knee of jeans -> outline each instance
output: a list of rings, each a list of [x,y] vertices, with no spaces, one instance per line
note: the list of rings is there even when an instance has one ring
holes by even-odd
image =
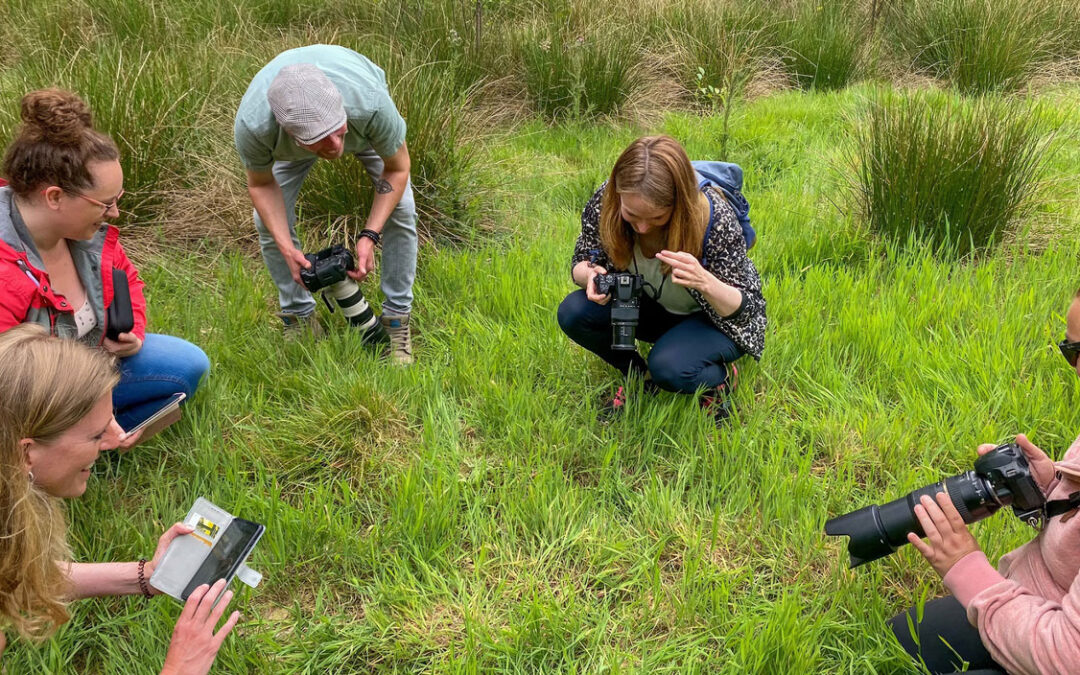
[[[557,318],[560,328],[568,335],[576,334],[581,332],[585,307],[582,301],[587,302],[591,302],[579,291],[575,291],[567,296],[560,304],[557,311]]]
[[[649,355],[647,364],[652,380],[662,389],[673,392],[690,393],[696,391],[699,383],[687,371],[687,360],[674,349],[658,349],[654,348]]]
[[[185,393],[189,396],[193,395],[202,380],[210,369],[210,362],[208,357],[202,349],[190,342],[190,348],[186,354],[182,365],[177,374],[185,384]]]

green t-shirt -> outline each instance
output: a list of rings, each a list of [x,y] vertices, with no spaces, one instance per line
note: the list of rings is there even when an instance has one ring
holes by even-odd
[[[390,97],[384,71],[362,55],[342,46],[318,44],[288,50],[278,55],[257,73],[242,99],[235,118],[234,141],[238,152],[246,168],[255,171],[269,171],[275,161],[309,160],[317,155],[301,148],[278,124],[271,110],[267,97],[269,86],[280,70],[287,65],[306,63],[318,66],[341,93],[347,118],[344,154],[355,154],[370,147],[383,158],[392,156],[405,141],[406,125]]]

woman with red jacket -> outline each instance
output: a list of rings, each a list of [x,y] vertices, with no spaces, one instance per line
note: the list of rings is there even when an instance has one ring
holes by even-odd
[[[54,88],[28,93],[21,101],[22,125],[4,157],[3,174],[9,184],[0,188],[0,332],[20,323],[38,323],[57,336],[97,345],[118,357],[121,379],[112,396],[118,423],[128,430],[154,413],[172,395],[181,392],[191,396],[210,364],[202,349],[177,337],[146,333],[146,309],[142,282],[119,242],[117,229],[105,221],[119,216],[118,202],[123,194],[123,174],[116,145],[109,137],[95,130],[87,104],[74,94]],[[129,288],[134,326],[112,338],[108,337],[109,310],[114,300],[114,269]],[[177,413],[143,431],[143,439],[180,417]],[[122,445],[129,446],[137,437],[128,437]]]

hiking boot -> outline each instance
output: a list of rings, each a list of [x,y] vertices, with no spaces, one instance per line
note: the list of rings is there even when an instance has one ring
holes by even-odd
[[[413,363],[410,322],[410,315],[388,315],[384,313],[380,318],[379,323],[389,336],[389,359],[396,365],[409,365]]]
[[[316,340],[324,338],[325,332],[315,312],[313,312],[307,315],[301,315],[281,313],[275,315],[283,321],[283,336],[286,341],[296,341],[308,336]]]

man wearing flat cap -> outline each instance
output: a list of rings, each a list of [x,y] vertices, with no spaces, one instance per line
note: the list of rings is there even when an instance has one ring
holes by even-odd
[[[356,271],[348,274],[360,282],[374,269],[374,247],[382,245],[381,287],[385,298],[380,324],[389,335],[391,359],[398,364],[412,363],[410,317],[417,251],[416,210],[409,177],[410,160],[405,141],[406,125],[390,97],[384,71],[363,56],[347,48],[331,45],[312,45],[282,52],[257,73],[244,95],[236,115],[234,131],[235,145],[246,169],[249,191],[264,261],[279,291],[281,314],[287,335],[305,327],[316,330],[315,299],[300,282],[299,269],[308,268],[295,229],[297,199],[303,180],[318,159],[336,160],[350,154],[362,161],[375,186],[371,210],[356,245]]]

